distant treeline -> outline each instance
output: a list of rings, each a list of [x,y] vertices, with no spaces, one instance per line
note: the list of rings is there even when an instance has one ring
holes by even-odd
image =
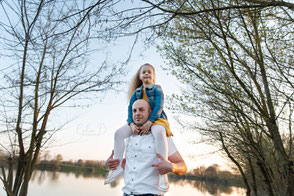
[[[80,159],[76,161],[71,160],[67,161],[63,161],[62,155],[58,154],[56,157],[50,160],[40,160],[36,168],[42,170],[57,170],[69,172],[74,172],[89,173],[96,174],[101,173],[105,173],[108,171],[105,167],[105,161],[95,160],[84,160]]]
[[[42,159],[39,158],[37,162],[36,169],[45,170],[50,170],[54,171],[58,170],[65,171],[77,172],[90,173],[105,173],[108,171],[105,167],[105,161],[97,160],[84,160],[80,159],[76,161],[71,160],[67,161],[64,161],[62,155],[60,154],[57,155],[51,159],[50,158],[49,160],[50,156],[48,152],[43,155]],[[8,159],[12,159],[12,157],[8,155],[1,153],[0,154],[0,165],[5,166],[6,166],[7,162]]]
[[[174,178],[176,180],[181,179],[192,180],[205,181],[214,182],[220,184],[231,186],[234,186],[243,187],[243,182],[241,176],[238,174],[233,174],[232,172],[225,170],[220,170],[219,166],[216,164],[213,165],[208,167],[204,166],[201,166],[197,168],[191,170],[184,175],[180,176],[172,175],[174,174],[169,175],[169,178],[171,182]]]
[[[57,171],[76,172],[98,174],[102,174],[107,173],[107,169],[105,165],[105,160],[84,160],[80,159],[76,161],[71,160],[67,161],[64,161],[62,156],[60,153],[51,159],[48,152],[42,155],[42,159],[39,159],[36,166],[36,169],[45,170]],[[202,166],[191,170],[184,175],[178,176],[171,174],[169,175],[171,181],[174,181],[182,179],[188,180],[209,181],[218,183],[226,185],[242,186],[242,180],[240,175],[229,172],[231,171],[221,170],[217,164],[208,167]],[[0,165],[6,165],[7,159],[12,158],[0,152]]]

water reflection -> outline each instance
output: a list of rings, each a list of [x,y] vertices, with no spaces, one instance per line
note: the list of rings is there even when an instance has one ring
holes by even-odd
[[[178,179],[173,176],[170,176],[169,181],[171,185],[171,188],[169,192],[173,192],[173,184],[175,188],[175,186],[184,188],[188,186],[198,192],[202,195],[207,195],[207,194],[216,196],[227,195],[235,195],[236,187],[219,184],[215,182],[209,182],[193,180],[182,179]],[[96,174],[90,173],[68,172],[53,171],[47,172],[49,171],[42,171],[38,170],[33,173],[32,178],[32,183],[36,183],[41,186],[45,182],[52,184],[56,184],[60,183],[59,180],[62,181],[66,179],[71,180],[78,179],[84,181],[88,179],[92,180],[99,179],[99,183],[103,184],[106,177],[105,173]],[[119,189],[119,192],[123,184],[123,177],[110,184],[111,189]],[[105,189],[109,189],[109,186],[105,186]],[[236,195],[242,195],[241,193]]]
[[[47,181],[54,182],[58,181],[60,177],[60,175],[68,176],[74,175],[75,179],[83,178],[84,179],[88,179],[95,178],[105,180],[107,175],[106,173],[92,173],[74,172],[55,171],[36,170],[33,173],[31,180],[33,181],[37,181],[39,183],[37,184],[42,184],[45,180]]]
[[[224,193],[228,195],[232,194],[233,190],[233,187],[231,186],[222,185],[215,182],[205,181],[189,180],[185,180],[173,178],[169,178],[169,182],[172,184],[174,184],[179,185],[184,187],[185,186],[188,184],[202,193],[208,193],[212,195],[216,195],[217,196],[222,194],[220,193]]]

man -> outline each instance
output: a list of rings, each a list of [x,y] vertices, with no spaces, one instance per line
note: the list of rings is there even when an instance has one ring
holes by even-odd
[[[172,172],[178,175],[186,173],[187,169],[186,165],[183,159],[177,150],[171,138],[168,138],[168,160],[165,159],[158,154],[156,154],[154,143],[154,139],[152,134],[141,135],[139,134],[129,137],[126,149],[126,160],[123,165],[125,168],[124,175],[125,185],[122,190],[124,191],[124,196],[157,196],[165,194],[159,188],[158,180],[159,178],[159,174],[163,175]],[[142,99],[135,101],[132,107],[133,113],[133,121],[139,129],[147,120],[151,112],[151,109],[149,103]],[[113,170],[117,167],[119,163],[119,159],[113,159],[113,153],[108,159],[106,163],[109,169]]]

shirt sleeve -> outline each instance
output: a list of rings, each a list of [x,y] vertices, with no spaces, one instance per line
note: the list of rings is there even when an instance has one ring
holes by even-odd
[[[164,102],[164,95],[162,89],[160,85],[155,85],[154,88],[154,101],[152,111],[148,119],[149,120],[153,122],[155,122],[161,115],[163,110]]]
[[[136,100],[136,96],[135,92],[134,92],[131,97],[130,102],[128,108],[128,116],[127,123],[129,124],[133,122],[132,110],[132,106],[133,104]]]
[[[171,137],[167,137],[168,149],[168,156],[169,156],[173,154],[178,151]]]

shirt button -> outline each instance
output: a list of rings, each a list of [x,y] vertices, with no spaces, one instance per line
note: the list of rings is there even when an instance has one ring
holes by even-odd
[[[130,179],[133,181],[134,181],[134,179]]]
[[[148,147],[151,148],[151,146]]]
[[[137,145],[137,144],[138,143],[134,144]]]
[[[137,155],[134,156],[137,157]]]
[[[134,171],[136,168],[137,167],[134,167]]]

